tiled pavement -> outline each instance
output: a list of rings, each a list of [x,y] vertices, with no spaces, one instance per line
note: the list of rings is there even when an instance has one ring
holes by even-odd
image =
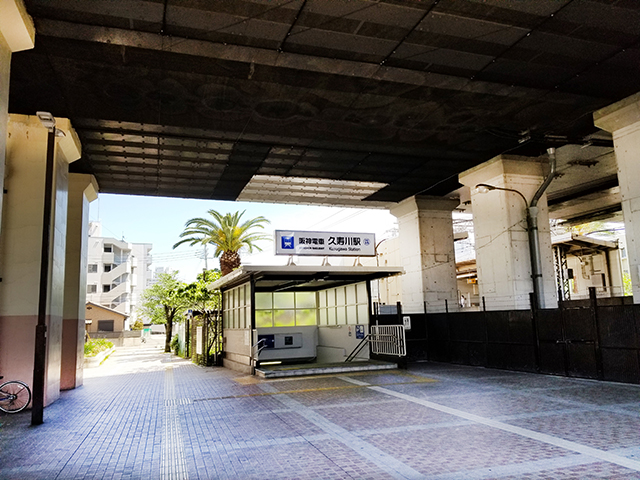
[[[410,370],[263,381],[220,368],[201,368],[151,347],[120,349],[99,368],[85,370],[85,386],[62,394],[61,399],[45,409],[45,424],[30,428],[30,412],[0,416],[0,479],[403,479],[407,478],[458,479],[640,479],[640,386],[636,386],[437,364],[416,364]]]

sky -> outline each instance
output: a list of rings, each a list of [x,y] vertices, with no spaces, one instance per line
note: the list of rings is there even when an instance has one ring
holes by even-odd
[[[178,270],[181,281],[192,282],[205,266],[203,247],[191,247],[185,244],[173,249],[173,245],[180,240],[179,236],[188,220],[195,217],[206,217],[210,208],[224,214],[247,210],[242,219],[250,219],[262,215],[271,222],[263,231],[272,238],[274,230],[292,230],[367,233],[374,233],[377,241],[393,236],[398,222],[387,210],[346,208],[203,200],[101,194],[90,206],[90,221],[101,223],[103,237],[111,237],[133,243],[153,243],[151,268],[161,267]],[[285,265],[289,257],[275,256],[273,242],[261,242],[262,253],[241,253],[243,263],[258,265]],[[213,250],[209,249],[208,268],[219,268],[218,260],[213,258]],[[321,264],[322,258],[309,260]]]

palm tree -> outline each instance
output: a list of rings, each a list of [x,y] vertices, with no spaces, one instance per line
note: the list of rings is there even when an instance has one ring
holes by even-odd
[[[220,257],[220,266],[223,277],[241,265],[241,260],[238,251],[245,246],[250,253],[254,250],[261,251],[263,250],[254,243],[261,240],[267,240],[271,238],[259,232],[251,231],[257,228],[264,229],[264,224],[269,224],[268,220],[262,216],[240,223],[245,211],[225,214],[224,215],[212,209],[208,211],[212,218],[192,218],[185,223],[185,230],[179,235],[182,239],[173,246],[174,249],[184,243],[188,243],[192,246],[198,244],[206,245],[210,244],[215,246],[215,258]]]

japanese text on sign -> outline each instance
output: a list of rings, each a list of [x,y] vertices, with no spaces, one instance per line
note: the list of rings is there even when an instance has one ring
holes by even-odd
[[[325,256],[329,255],[338,256],[375,256],[375,235],[368,233],[342,233],[295,231],[275,231],[276,255],[312,255]]]

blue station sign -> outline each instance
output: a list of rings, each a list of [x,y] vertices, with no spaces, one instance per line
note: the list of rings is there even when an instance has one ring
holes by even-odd
[[[340,256],[375,256],[375,234],[369,233],[337,233],[333,232],[291,231],[275,230],[276,255]]]

